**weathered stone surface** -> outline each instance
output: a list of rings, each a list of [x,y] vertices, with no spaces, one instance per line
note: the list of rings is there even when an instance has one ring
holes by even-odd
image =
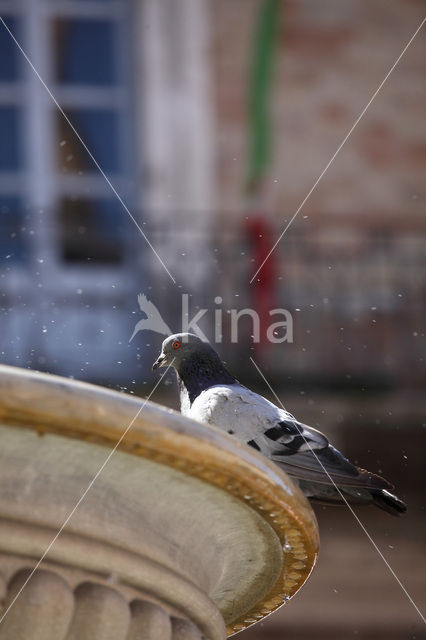
[[[87,582],[79,586],[75,592],[75,605],[74,614],[70,628],[66,636],[66,640],[119,640],[126,640],[130,619],[130,612],[127,602],[116,590],[103,586]]]
[[[135,600],[130,604],[131,618],[127,640],[156,640],[160,638],[163,640],[171,640],[172,636],[172,628],[170,616],[159,606],[142,600]]]
[[[172,640],[203,640],[203,639],[196,627],[190,622],[175,618],[172,618]]]
[[[5,610],[16,600],[0,626],[0,640],[63,640],[73,615],[74,601],[72,590],[62,578],[51,571],[37,570],[25,586],[31,570],[27,569],[19,572],[14,576],[9,586],[5,604]]]
[[[171,634],[170,617],[191,622],[184,633],[196,633],[212,640],[224,640],[226,623],[229,632],[245,628],[282,604],[307,578],[316,558],[318,537],[315,518],[305,498],[287,477],[262,457],[225,434],[150,403],[142,406],[140,399],[68,380],[0,366],[0,569],[12,586],[32,569],[47,549],[46,575],[60,582],[69,612],[62,617],[58,640],[126,638],[128,633],[137,638],[142,632],[137,621],[143,620],[145,636],[159,626]],[[0,625],[7,640],[15,639],[7,625],[22,625],[27,640],[38,640],[38,622],[29,630],[17,604],[23,606],[44,575],[36,572]],[[49,616],[57,618],[53,597]],[[13,589],[9,585],[8,602],[13,601]],[[133,426],[122,439],[123,432],[131,422]],[[297,559],[299,569],[296,577],[293,566]],[[120,440],[120,450],[110,452]],[[54,592],[61,601],[61,588]]]

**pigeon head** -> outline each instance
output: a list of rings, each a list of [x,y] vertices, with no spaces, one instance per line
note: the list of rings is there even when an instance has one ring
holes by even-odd
[[[179,333],[170,336],[163,341],[161,353],[153,365],[153,370],[166,366],[171,366],[176,370],[179,386],[183,395],[187,394],[191,403],[205,389],[218,384],[233,384],[237,381],[227,370],[216,352],[208,343],[204,342],[194,334],[184,333]]]
[[[188,333],[178,333],[170,336],[163,341],[160,355],[154,363],[152,367],[153,370],[161,367],[170,366],[178,370],[183,362],[188,362],[202,355],[208,360],[209,356],[212,360],[219,359],[216,353],[208,343],[202,341],[199,337],[194,334]]]

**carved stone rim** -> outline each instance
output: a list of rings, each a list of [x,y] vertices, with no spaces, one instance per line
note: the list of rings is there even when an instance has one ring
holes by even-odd
[[[231,635],[262,619],[284,604],[298,591],[308,578],[316,562],[319,545],[318,529],[315,516],[307,500],[286,474],[259,454],[221,431],[186,418],[176,412],[134,396],[56,376],[0,365],[0,419],[14,426],[34,429],[40,433],[51,433],[114,447],[124,431],[145,402],[144,407],[121,442],[120,450],[158,462],[192,475],[231,494],[259,513],[276,533],[282,545],[284,561],[282,571],[273,588],[262,601],[258,602],[243,616],[227,625],[227,633]],[[39,399],[34,407],[34,397]]]

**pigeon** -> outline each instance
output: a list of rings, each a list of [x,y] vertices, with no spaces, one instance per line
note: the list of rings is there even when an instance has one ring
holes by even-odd
[[[140,293],[138,296],[138,301],[140,309],[148,317],[138,322],[129,341],[130,343],[138,332],[144,330],[149,330],[166,335],[170,334],[172,332],[164,321],[155,305],[150,301],[147,298],[144,294]]]
[[[182,414],[203,423],[217,427],[236,437],[239,441],[252,447],[282,468],[301,489],[310,500],[326,504],[373,504],[394,515],[400,515],[406,512],[406,504],[392,493],[394,487],[382,477],[354,465],[335,448],[321,432],[298,421],[289,413],[241,384],[227,369],[213,348],[193,333],[177,333],[163,340],[161,353],[151,368],[170,366],[175,368],[180,395],[180,406]]]

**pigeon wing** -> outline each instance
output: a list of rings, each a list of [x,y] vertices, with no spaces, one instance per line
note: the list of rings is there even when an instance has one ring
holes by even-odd
[[[187,412],[187,415],[197,420],[217,426],[233,434],[242,442],[249,443],[253,446],[267,455],[270,447],[286,450],[290,453],[310,448],[321,449],[327,447],[328,441],[321,433],[304,425],[293,419],[291,415],[284,410],[279,408],[265,398],[237,383],[232,385],[215,385],[202,392],[195,400]]]
[[[215,385],[204,391],[197,397],[185,413],[196,420],[214,425],[227,431],[243,442],[251,446],[271,459],[290,475],[303,481],[330,485],[330,478],[340,486],[347,486],[392,489],[392,485],[380,477],[355,466],[330,444],[322,433],[296,420],[286,411],[277,407],[265,398],[249,390],[237,383],[233,385]]]
[[[308,449],[303,451],[289,452],[287,447],[277,448],[271,452],[271,459],[290,475],[303,481],[329,485],[331,481],[340,486],[351,487],[365,487],[381,489],[393,489],[392,485],[379,476],[354,465],[329,443],[326,448],[319,450]]]
[[[329,443],[326,437],[320,432],[298,421],[289,414],[286,414],[283,419],[264,431],[263,435],[270,455],[292,456],[298,453],[314,450],[322,450],[327,448]]]

